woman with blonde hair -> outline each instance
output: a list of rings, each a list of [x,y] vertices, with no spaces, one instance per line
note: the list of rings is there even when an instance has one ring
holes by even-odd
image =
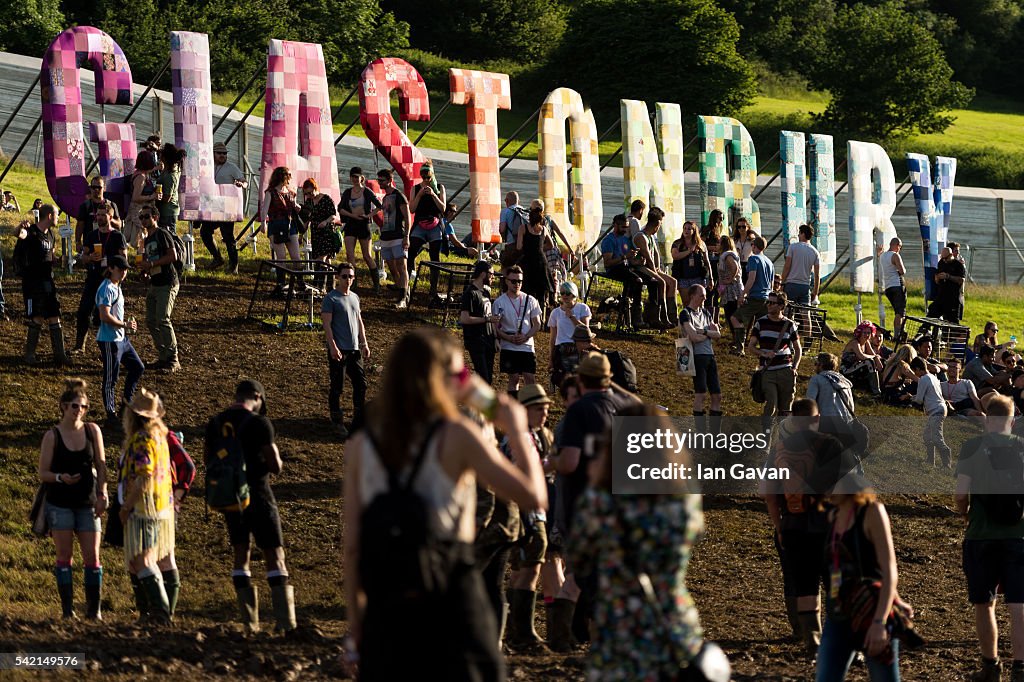
[[[56,550],[55,575],[64,618],[73,618],[73,581],[72,564],[74,539],[77,534],[84,566],[87,618],[101,620],[100,601],[103,570],[99,561],[101,517],[107,506],[107,472],[102,434],[96,424],[83,422],[89,408],[86,382],[81,379],[69,379],[60,398],[61,421],[45,434],[42,442],[38,467],[38,477],[46,486],[46,514]]]
[[[158,563],[173,553],[175,540],[173,478],[167,435],[168,430],[163,421],[164,410],[158,394],[140,387],[131,404],[124,410],[123,425],[125,433],[124,450],[119,461],[118,495],[121,505],[119,517],[124,529],[124,554],[141,619],[147,612],[151,619],[160,623],[169,623],[171,615],[170,604]]]
[[[426,661],[437,679],[504,680],[504,667],[498,647],[498,626],[473,555],[477,479],[500,497],[517,502],[525,513],[547,507],[546,484],[528,427],[525,409],[503,393],[496,395],[464,365],[462,348],[444,330],[418,329],[398,338],[387,361],[376,408],[367,411],[366,426],[347,443],[344,482],[344,574],[350,632],[359,650],[360,680],[407,680],[421,674]],[[377,530],[398,490],[410,493],[425,515],[425,536],[411,561],[404,561]],[[456,402],[462,399],[493,415],[495,426],[507,434],[515,465],[483,438],[480,428],[459,414]],[[433,566],[429,585],[418,566]],[[395,656],[395,642],[402,642],[402,656]]]
[[[912,345],[902,344],[891,354],[881,373],[881,385],[884,401],[891,405],[908,407],[912,406],[912,400],[916,392],[917,377],[909,365],[918,355]]]

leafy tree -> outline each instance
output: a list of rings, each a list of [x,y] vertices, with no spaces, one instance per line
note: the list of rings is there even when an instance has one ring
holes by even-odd
[[[55,37],[66,28],[65,21],[57,0],[14,0],[5,13],[6,18],[4,27],[0,34],[0,51],[4,51],[40,57]]]
[[[652,107],[654,102],[676,102],[689,114],[734,115],[755,95],[753,70],[736,49],[740,30],[734,18],[710,0],[582,0],[573,7],[562,43],[549,60],[550,71],[557,75],[555,82],[575,88],[594,109],[617,113],[620,98],[644,100]]]
[[[434,0],[427,2],[420,0],[384,0],[381,4],[410,25],[410,41],[415,47],[451,58],[467,61],[509,60],[521,64],[527,64],[541,59],[548,55],[561,39],[566,27],[566,10],[559,2],[548,0]]]
[[[212,82],[214,90],[236,90],[242,87],[261,64],[265,64],[268,42],[272,38],[322,44],[328,77],[331,83],[342,87],[351,84],[370,60],[407,45],[407,26],[382,10],[376,0],[265,0],[239,3],[234,0],[160,0],[159,4],[154,0],[106,0],[101,26],[117,40],[128,55],[136,81],[148,82],[162,66],[169,53],[169,31],[188,30],[207,33],[210,37]],[[166,74],[159,84],[166,88],[171,81]]]
[[[834,21],[835,9],[835,0],[719,0],[718,4],[734,15],[741,28],[741,36],[738,48],[743,56],[755,55],[778,73],[802,73],[807,65],[824,47],[824,36]]]
[[[902,3],[891,1],[877,6],[857,5],[840,9],[827,36],[825,49],[811,66],[809,76],[813,87],[830,91],[832,99],[819,121],[847,133],[855,132],[873,139],[882,140],[901,137],[917,132],[930,133],[943,131],[954,121],[953,117],[944,112],[968,105],[974,92],[953,79],[953,70],[946,61],[940,45],[932,34],[903,9]]]

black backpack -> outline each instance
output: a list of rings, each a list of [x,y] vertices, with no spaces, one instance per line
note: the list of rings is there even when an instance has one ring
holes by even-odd
[[[986,457],[997,477],[995,482],[998,487],[997,494],[986,494],[981,496],[988,517],[994,524],[1008,526],[1016,525],[1024,519],[1024,461],[1020,447],[1015,445],[995,446],[983,445],[979,455]]]
[[[414,461],[408,478],[403,484],[394,472],[388,472],[388,489],[372,499],[362,512],[360,523],[360,542],[359,565],[360,580],[368,598],[389,602],[421,602],[427,598],[439,596],[447,588],[447,573],[451,569],[445,560],[444,543],[434,536],[429,519],[428,506],[422,497],[413,490],[413,485],[424,461],[426,452],[434,433],[440,424],[440,420],[430,426]],[[370,431],[366,430],[367,435],[375,450],[379,449]]]
[[[638,392],[638,385],[637,381],[638,377],[636,366],[629,356],[622,352],[613,350],[604,352],[609,362],[612,372],[612,379],[615,383],[633,393]]]
[[[247,479],[247,470],[245,456],[240,437],[244,427],[254,415],[250,412],[236,424],[221,415],[214,418],[214,425],[218,434],[216,442],[206,444],[206,474],[205,497],[208,508],[219,511],[242,511],[247,508],[250,502],[250,491]]]
[[[184,264],[183,260],[185,253],[185,246],[182,238],[173,231],[164,227],[158,228],[167,234],[175,251],[175,259],[173,265],[178,275],[181,276],[184,268]]]
[[[15,275],[23,278],[27,275],[28,269],[28,248],[26,244],[27,238],[17,238],[12,255],[12,268]]]

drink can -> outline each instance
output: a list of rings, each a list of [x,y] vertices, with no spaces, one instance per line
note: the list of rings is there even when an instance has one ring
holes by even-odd
[[[485,419],[492,420],[495,414],[497,406],[497,396],[493,388],[477,375],[473,374],[470,378],[470,384],[469,391],[465,399],[466,405],[472,409],[480,413]]]
[[[39,210],[37,209],[33,209],[32,208],[31,213],[33,217],[33,221],[38,224],[39,218]]]

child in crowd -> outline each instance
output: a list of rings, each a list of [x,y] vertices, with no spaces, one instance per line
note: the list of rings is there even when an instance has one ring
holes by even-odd
[[[942,397],[940,383],[936,376],[928,372],[926,363],[920,356],[911,361],[910,367],[918,378],[918,387],[914,402],[922,405],[928,420],[924,433],[924,442],[927,449],[927,455],[926,464],[935,465],[935,450],[938,449],[944,468],[951,468],[951,452],[944,440],[943,431],[943,423],[947,413],[946,401]]]

